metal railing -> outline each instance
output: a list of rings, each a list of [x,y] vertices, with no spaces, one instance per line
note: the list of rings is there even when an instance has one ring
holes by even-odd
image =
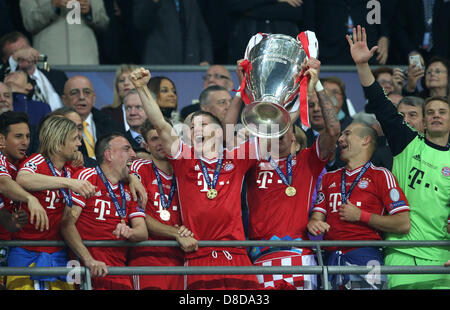
[[[375,266],[328,266],[323,264],[322,248],[331,246],[348,247],[360,247],[364,246],[377,247],[408,247],[412,246],[429,247],[450,247],[450,241],[432,241],[428,240],[416,241],[329,241],[319,240],[297,241],[245,240],[247,241],[198,241],[199,247],[243,247],[263,246],[285,248],[294,247],[301,248],[312,247],[317,257],[318,266],[239,266],[229,267],[223,266],[205,267],[171,266],[113,267],[108,267],[108,275],[185,275],[206,274],[210,275],[227,274],[253,274],[257,275],[268,274],[316,274],[322,276],[323,290],[329,290],[328,275],[337,274],[367,274],[373,271]],[[44,275],[55,276],[67,275],[77,273],[83,277],[82,289],[88,290],[92,289],[90,272],[88,268],[81,266],[74,267],[0,267],[0,275],[14,275],[19,276],[23,275],[40,276]],[[450,268],[442,266],[383,266],[376,266],[376,272],[380,274],[450,274]],[[145,241],[134,243],[127,241],[84,241],[85,247],[144,247],[148,246],[165,247],[179,247],[178,243],[174,241],[158,241]],[[10,241],[0,241],[0,246],[17,246],[21,247],[40,246],[66,246],[65,241],[40,241],[12,240]]]

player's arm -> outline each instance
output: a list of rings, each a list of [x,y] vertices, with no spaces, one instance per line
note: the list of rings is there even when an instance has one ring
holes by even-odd
[[[153,98],[148,89],[147,84],[151,76],[149,71],[143,68],[141,68],[133,71],[130,76],[131,81],[135,87],[139,95],[145,111],[149,120],[156,129],[160,138],[161,138],[165,151],[170,155],[175,155],[178,150],[180,139],[178,135],[171,125],[166,121],[157,103]]]
[[[39,202],[37,198],[28,192],[21,186],[15,181],[8,176],[2,175],[0,178],[0,192],[5,196],[9,198],[14,201],[26,202],[30,213],[30,223],[35,225],[35,228],[41,231],[49,229],[49,222],[47,214],[45,210]]]
[[[131,227],[124,223],[117,224],[116,228],[113,232],[113,234],[118,240],[121,236],[132,242],[137,242],[144,241],[148,239],[148,235],[146,223],[143,217],[136,217],[131,219]]]
[[[81,195],[85,198],[91,197],[95,192],[95,187],[89,181],[64,177],[52,176],[42,174],[38,173],[33,173],[29,171],[20,169],[18,173],[16,179],[17,183],[27,190],[33,192],[33,191],[52,190],[63,188],[67,188]]]
[[[22,227],[26,225],[28,221],[28,214],[22,209],[17,210],[16,212],[10,213],[9,211],[4,208],[0,209],[0,226],[3,226],[7,231],[11,232],[15,232],[19,231]]]
[[[402,152],[412,139],[418,134],[408,126],[403,123],[403,118],[398,112],[390,100],[386,96],[381,86],[377,83],[369,65],[369,60],[374,54],[377,48],[376,46],[369,50],[367,44],[367,40],[365,28],[358,25],[357,28],[353,28],[353,38],[347,35],[346,37],[350,47],[351,55],[356,65],[359,78],[368,101],[366,108],[370,113],[375,113],[377,119],[380,123],[381,127],[387,138],[391,149],[394,156]]]
[[[341,129],[339,120],[338,119],[335,106],[330,98],[325,91],[319,80],[320,65],[320,61],[314,58],[310,58],[306,63],[306,65],[309,69],[304,74],[309,77],[308,88],[308,93],[315,91],[319,100],[319,105],[321,109],[325,125],[325,130],[319,137],[318,145],[321,159],[325,159],[332,153],[333,153],[336,147],[336,143],[339,137]]]
[[[76,227],[76,223],[83,209],[79,206],[74,204],[72,207],[65,207],[61,222],[61,229],[60,227],[61,234],[67,244],[77,257],[82,261],[84,265],[88,267],[94,277],[103,276],[107,275],[108,271],[105,263],[94,259],[87,248],[83,243],[82,239]]]
[[[341,220],[352,222],[360,222],[365,223],[374,228],[380,231],[391,233],[405,234],[409,233],[410,225],[409,211],[405,211],[401,212],[391,215],[380,215],[372,213],[367,212],[362,210],[349,201],[347,203],[342,205],[339,209],[339,213]]]
[[[190,232],[187,228],[183,226],[179,227],[172,226],[161,223],[150,216],[146,214],[146,222],[149,233],[154,234],[159,236],[173,239],[177,241],[180,245],[183,251],[188,252],[196,251],[198,248],[198,242],[193,236],[192,232]]]
[[[312,212],[311,216],[307,225],[307,228],[310,233],[315,236],[320,235],[325,232],[329,232],[330,226],[327,222],[326,224],[326,215],[320,212]]]
[[[134,173],[129,173],[128,183],[133,200],[136,201],[140,200],[140,204],[144,206],[147,204],[148,196],[147,192],[145,188],[140,180]]]

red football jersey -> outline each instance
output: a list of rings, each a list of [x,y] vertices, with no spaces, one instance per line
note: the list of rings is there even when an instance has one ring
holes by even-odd
[[[62,216],[66,203],[62,194],[58,188],[54,190],[46,190],[35,192],[31,192],[39,201],[44,208],[47,214],[49,222],[49,230],[44,230],[42,232],[29,223],[23,227],[20,231],[14,234],[15,239],[24,240],[62,240],[60,233],[60,224]],[[44,157],[40,154],[34,154],[23,162],[19,170],[51,176],[53,175]],[[25,247],[32,251],[36,251],[52,253],[61,249],[56,247]],[[67,173],[67,177],[71,177],[72,172],[69,166],[66,165],[65,168]],[[64,173],[55,168],[58,177],[64,176]],[[28,208],[25,209],[29,213]]]
[[[177,225],[181,225],[181,219],[177,189],[175,188],[174,196],[168,210],[171,218],[167,221],[162,220],[160,216],[163,206],[161,202],[159,189],[156,176],[151,161],[143,159],[136,159],[131,166],[131,171],[138,175],[148,194],[148,201],[146,206],[145,213],[149,215],[154,219],[164,224],[172,226]],[[173,258],[175,263],[178,265],[182,264],[184,260],[184,255],[180,249],[176,247],[131,247],[129,253],[130,259],[133,266],[132,260],[137,259],[151,261],[153,266],[160,261],[159,257]],[[162,182],[165,195],[166,204],[169,196],[172,183],[173,175],[168,175],[158,169],[159,174]],[[149,235],[149,240],[164,240],[165,238],[154,235]]]
[[[296,190],[296,194],[290,197],[286,195],[285,191],[287,187],[272,166],[269,161],[265,160],[260,161],[250,171],[247,178],[247,201],[249,212],[249,237],[253,240],[268,240],[275,236],[281,238],[288,236],[294,239],[300,238],[304,240],[308,239],[306,230],[306,226],[308,222],[311,201],[318,178],[326,163],[326,160],[321,160],[319,156],[319,151],[317,141],[311,147],[304,149],[295,156],[292,157],[292,185]],[[277,163],[282,172],[287,176],[287,158],[281,158]]]
[[[112,233],[116,228],[117,224],[121,222],[121,218],[117,212],[106,187],[103,183],[95,168],[85,168],[77,172],[73,177],[82,180],[87,180],[93,185],[97,187],[97,192],[87,200],[77,193],[73,193],[73,204],[82,207],[82,211],[77,221],[76,226],[80,235],[83,240],[118,240]],[[127,247],[90,247],[89,250],[92,256],[96,259],[104,262],[110,266],[125,266]],[[124,184],[125,195],[126,199],[126,215],[125,220],[127,224],[132,218],[141,217],[145,217],[145,213],[139,206],[137,202],[133,201],[128,185]],[[118,184],[110,184],[117,198],[120,205],[122,205],[120,190]]]
[[[18,172],[18,168],[13,164],[7,160],[7,159],[4,155],[0,153],[0,176],[4,176],[9,177],[15,180]],[[0,204],[0,209],[5,208],[12,213],[13,208],[20,205],[20,203],[15,202],[10,199],[4,195],[0,194],[0,199],[4,202]],[[8,232],[3,226],[0,226],[0,240],[12,240],[12,233]]]
[[[356,178],[362,167],[360,167],[349,172],[343,168],[325,174],[322,179],[317,196],[316,204],[313,209],[314,212],[320,212],[326,215],[326,221],[330,226],[330,230],[325,234],[324,239],[329,240],[382,240],[380,234],[377,230],[362,222],[353,222],[341,221],[338,210],[341,205],[341,177],[344,170],[346,174],[346,192],[348,191],[352,183]],[[371,164],[358,183],[355,187],[348,200],[358,207],[367,212],[380,215],[393,214],[410,210],[405,196],[393,174],[387,168],[377,167]],[[341,251],[346,252],[351,248],[342,248]]]
[[[214,199],[207,198],[208,185],[204,178],[199,159],[194,153],[193,148],[180,140],[177,154],[170,160],[177,180],[180,205],[183,225],[190,229],[198,240],[245,240],[241,210],[241,190],[245,174],[259,159],[258,145],[257,140],[253,139],[241,144],[233,150],[224,150],[222,168],[215,188],[218,194]],[[209,177],[212,182],[218,159],[210,160],[201,158],[207,168]],[[199,255],[209,249],[201,248],[196,253],[188,254],[189,257]]]

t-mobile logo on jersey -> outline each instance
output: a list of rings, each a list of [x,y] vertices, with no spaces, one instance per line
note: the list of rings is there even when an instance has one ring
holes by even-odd
[[[163,206],[160,197],[161,199],[159,192],[155,192],[154,199],[153,198],[153,203],[157,210],[156,212],[159,213],[163,210]],[[177,211],[178,207],[175,205],[173,205],[172,208],[173,211]],[[165,200],[167,204],[169,197],[169,196],[165,194]]]
[[[331,193],[328,200],[329,202],[329,207],[332,208],[331,214],[332,213],[338,212],[338,206],[339,208],[342,204],[341,197],[341,193]],[[358,207],[361,207],[361,203],[360,201],[356,201],[356,204],[354,204]]]
[[[208,184],[205,179],[202,172],[198,172],[197,177],[197,185],[201,187],[200,193],[201,192],[208,192],[209,189]],[[229,181],[224,182],[219,180],[216,185],[222,186],[226,184],[229,184]],[[209,178],[212,183],[214,175],[209,173],[208,173]]]
[[[95,204],[94,213],[98,213],[99,215],[96,219],[104,221],[106,220],[104,216],[107,215],[109,215],[111,211],[111,204],[109,201],[105,201],[100,199],[96,199]]]
[[[273,172],[269,171],[260,171],[256,183],[259,184],[258,188],[261,189],[267,189],[267,184],[271,184],[272,182],[272,180]]]

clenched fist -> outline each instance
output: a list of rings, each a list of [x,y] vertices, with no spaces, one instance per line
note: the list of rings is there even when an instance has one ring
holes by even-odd
[[[130,79],[133,84],[136,88],[146,87],[151,77],[150,71],[146,69],[141,67],[142,68],[136,69],[130,74]]]

